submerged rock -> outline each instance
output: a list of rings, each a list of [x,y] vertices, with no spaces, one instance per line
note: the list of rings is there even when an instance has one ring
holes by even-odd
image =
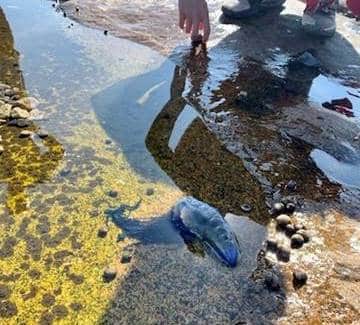
[[[306,273],[302,271],[298,270],[297,270],[293,272],[293,284],[295,288],[299,288],[304,285],[306,284],[308,277]]]
[[[185,197],[176,204],[171,211],[171,220],[177,229],[189,236],[195,237],[209,246],[215,253],[227,266],[236,267],[239,254],[239,247],[236,238],[229,225],[224,219],[218,211],[218,210],[206,204],[191,197]]]

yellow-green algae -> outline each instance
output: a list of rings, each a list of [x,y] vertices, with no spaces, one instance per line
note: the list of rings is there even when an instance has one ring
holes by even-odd
[[[90,193],[66,193],[70,199],[74,198],[71,212],[64,212],[64,207],[55,202],[45,214],[50,224],[49,236],[53,237],[64,227],[69,227],[81,245],[80,249],[73,249],[69,235],[55,247],[46,247],[43,241],[40,260],[34,260],[29,255],[25,240],[20,239],[14,250],[13,255],[8,258],[0,259],[0,268],[8,275],[13,272],[21,274],[15,282],[9,284],[12,290],[11,301],[16,303],[17,315],[5,321],[10,324],[26,323],[30,324],[52,317],[51,308],[42,305],[43,294],[50,293],[56,297],[55,305],[64,305],[69,314],[58,323],[92,323],[97,321],[106,308],[116,286],[115,282],[107,284],[102,281],[103,268],[111,264],[117,267],[120,277],[126,273],[127,267],[120,264],[118,257],[123,247],[129,244],[128,240],[119,243],[115,241],[120,230],[112,225],[106,239],[97,238],[97,229],[105,223],[103,212],[109,205],[115,206],[123,202],[130,204],[142,197],[142,203],[138,211],[134,212],[133,217],[139,216],[148,217],[165,212],[180,196],[180,192],[163,184],[150,184],[140,180],[127,164],[123,156],[108,150],[104,146],[106,136],[93,119],[92,123],[82,123],[68,141],[75,145],[79,143],[84,147],[89,146],[95,149],[96,154],[112,162],[109,166],[96,163],[99,171],[97,176],[102,178],[103,182],[101,186],[94,187]],[[35,208],[21,209],[11,208],[18,204],[19,193],[9,191],[7,201],[14,218],[15,224],[0,226],[7,237],[16,237],[23,219],[28,217],[30,221],[25,233],[40,239],[37,229],[39,214]],[[48,174],[41,178],[41,167],[46,165],[30,159],[26,163],[26,168],[21,172],[20,193],[27,196],[31,207],[33,198],[31,193],[26,193],[26,187],[38,181],[46,181]],[[31,139],[21,140],[23,156],[17,151],[12,155],[11,164],[15,171],[24,163],[23,159],[34,145]],[[64,257],[62,265],[46,267],[46,259],[62,251],[67,251],[72,255]],[[46,199],[55,197],[62,192],[61,180],[57,179],[51,182],[53,186],[50,193],[43,193],[41,201],[46,203]],[[93,218],[89,217],[94,208],[91,203],[102,198],[104,203],[98,209],[100,216]],[[91,177],[87,176],[77,179],[76,188],[86,188]],[[69,273],[84,277],[84,282],[75,285],[69,278]],[[111,199],[105,193],[110,189],[120,192],[119,199]],[[24,296],[30,292],[32,287],[37,287],[35,298],[24,300]],[[14,137],[6,150],[18,149],[17,138]],[[29,270],[38,270],[41,274],[37,280],[29,276]],[[73,303],[80,303],[82,307],[81,311],[73,311],[69,305]],[[155,189],[154,196],[145,196],[146,189],[150,187]],[[47,155],[48,163],[54,163],[58,172],[62,168]],[[21,269],[24,262],[29,264],[26,271]],[[76,165],[71,171],[76,174]],[[54,173],[54,168],[49,168],[50,173]],[[2,179],[3,183],[8,183],[8,179]],[[61,222],[61,216],[65,216],[65,221]],[[61,293],[55,294],[58,289],[61,288]],[[4,206],[2,212],[6,212]],[[58,150],[61,154],[60,146]]]

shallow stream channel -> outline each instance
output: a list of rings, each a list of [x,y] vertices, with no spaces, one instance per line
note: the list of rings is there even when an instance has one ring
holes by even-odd
[[[155,46],[151,48],[128,39],[115,37],[106,31],[87,27],[73,19],[54,2],[39,0],[0,0],[0,93],[8,102],[27,95],[35,99],[30,115],[23,124],[0,119],[0,310],[0,324],[354,324],[360,317],[359,284],[360,262],[360,59],[357,47],[339,33],[328,43],[299,37],[298,16],[288,12],[271,24],[271,31],[260,22],[224,33],[206,49],[180,44],[166,56]],[[202,243],[185,241],[169,222],[167,212],[183,197],[189,195],[218,209],[231,226],[239,242],[240,256],[236,268],[227,267],[205,249]],[[288,232],[275,226],[274,203],[284,204],[293,224],[307,231],[309,241],[295,248]],[[303,52],[310,53],[320,62],[320,68],[299,67],[292,63]],[[307,283],[297,287],[292,281],[296,270],[307,273]],[[359,33],[351,20],[342,30],[353,38]],[[109,211],[114,211],[131,222],[129,227],[123,227]]]

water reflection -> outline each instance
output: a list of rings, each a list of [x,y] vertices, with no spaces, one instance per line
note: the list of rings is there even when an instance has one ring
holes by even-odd
[[[197,48],[186,54],[171,56],[178,62],[177,66],[166,60],[158,70],[120,82],[93,98],[96,113],[110,136],[117,140],[124,149],[132,166],[145,177],[156,178],[162,173],[156,173],[156,163],[183,191],[219,208],[223,212],[242,213],[241,206],[245,202],[255,206],[251,216],[258,221],[266,219],[265,197],[270,201],[275,198],[278,189],[283,189],[283,184],[291,179],[297,181],[299,192],[310,199],[322,199],[337,196],[340,187],[332,183],[311,159],[310,154],[316,147],[346,163],[357,162],[360,156],[358,145],[354,142],[352,151],[345,143],[352,143],[358,127],[353,128],[351,122],[308,104],[308,98],[321,100],[322,96],[316,96],[316,80],[332,78],[331,73],[338,76],[349,66],[358,65],[360,61],[356,52],[346,40],[337,34],[331,45],[304,38],[298,29],[298,16],[284,15],[277,17],[265,17],[259,22],[246,26],[226,38],[208,52]],[[290,69],[288,64],[291,56],[312,47],[325,69]],[[356,72],[350,69],[345,82],[356,78]],[[344,55],[343,66],[332,59]],[[262,163],[270,163],[270,167],[265,168]],[[146,148],[142,145],[146,136]],[[323,186],[318,186],[320,180]]]

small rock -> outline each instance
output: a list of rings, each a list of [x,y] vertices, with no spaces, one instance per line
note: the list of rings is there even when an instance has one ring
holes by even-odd
[[[17,94],[16,93],[13,89],[12,89],[10,88],[5,90],[4,95],[10,97]]]
[[[98,230],[98,237],[103,238],[105,238],[107,236],[108,232],[108,228],[104,226],[102,227]]]
[[[287,203],[286,206],[286,212],[291,214],[292,213],[295,211],[296,207],[294,203],[290,202],[291,203]]]
[[[266,244],[267,249],[270,251],[276,251],[277,249],[278,244],[276,240],[272,239],[267,239]]]
[[[243,211],[247,213],[251,211],[252,210],[252,206],[250,204],[244,203],[246,204],[242,204],[240,207]]]
[[[27,138],[31,136],[32,134],[32,132],[27,130],[24,130],[20,132],[19,137],[22,138]]]
[[[117,270],[113,267],[108,267],[104,270],[103,274],[103,278],[104,282],[109,282],[113,281],[116,277],[117,273]]]
[[[40,103],[36,98],[32,97],[24,97],[16,101],[18,106],[28,111],[30,111],[37,108]]]
[[[291,247],[294,248],[298,248],[302,247],[304,243],[304,238],[299,234],[297,233],[291,236]]]
[[[12,106],[9,104],[4,104],[0,106],[0,119],[7,119],[9,118],[11,114],[11,110]]]
[[[19,107],[16,107],[12,109],[11,114],[10,113],[11,118],[16,119],[26,119],[30,117],[30,115],[28,111],[23,109]]]
[[[92,212],[91,210],[89,214],[91,218],[92,216],[93,218],[98,216],[99,214],[100,213],[96,210],[92,210]]]
[[[106,30],[104,30],[104,35],[108,35],[108,31]]]
[[[293,272],[293,284],[295,288],[299,288],[306,284],[308,277],[306,273],[300,270],[297,270]]]
[[[110,190],[108,193],[109,196],[113,198],[116,198],[118,196],[118,192],[114,190]]]
[[[303,229],[300,229],[296,231],[296,233],[302,236],[304,240],[304,243],[308,243],[310,241],[310,237],[307,231]]]
[[[65,17],[66,19],[67,16],[65,12],[63,12],[63,17]]]
[[[147,189],[146,190],[146,195],[150,196],[154,194],[154,189],[153,188],[149,188]]]
[[[294,225],[294,228],[297,233],[298,230],[305,229],[304,225],[303,225],[299,223],[298,223]]]
[[[126,238],[126,234],[123,232],[122,232],[118,234],[117,237],[116,241],[118,242],[122,241]]]
[[[272,272],[268,272],[265,274],[265,278],[264,280],[265,284],[269,290],[274,291],[276,291],[280,289],[280,281],[277,275]]]
[[[15,119],[10,121],[9,121],[8,125],[11,126],[15,126],[21,128],[30,126],[30,121],[25,119]]]
[[[105,141],[105,145],[106,144],[108,145],[112,143],[112,140],[108,139],[106,139]]]
[[[277,251],[276,254],[278,259],[284,262],[288,262],[290,259],[290,251],[286,246],[282,245],[278,245]]]
[[[127,251],[124,251],[121,258],[120,262],[124,264],[126,264],[130,262],[132,258],[132,256],[131,252]]]
[[[0,119],[0,125],[3,124],[7,123],[6,122],[6,120],[4,119]]]
[[[264,172],[268,172],[272,171],[272,167],[273,167],[271,163],[263,163],[263,164],[259,166],[259,169]]]
[[[48,137],[48,133],[45,131],[41,131],[37,132],[37,135],[42,139],[47,138]]]
[[[79,7],[77,7],[75,8],[76,12],[79,12]]]
[[[291,237],[296,232],[293,225],[291,224],[287,224],[285,227],[285,232],[287,236]]]
[[[296,181],[292,180],[291,180],[287,183],[286,188],[287,190],[291,191],[295,191],[297,187],[297,185]]]
[[[283,214],[279,215],[276,219],[277,226],[281,227],[279,228],[283,228],[287,225],[291,223],[291,219],[288,215]]]
[[[285,212],[285,206],[284,204],[280,202],[277,202],[273,204],[271,211],[273,215],[277,216]]]
[[[0,155],[4,152],[4,148],[1,144],[0,147]]]
[[[315,57],[313,51],[311,50],[307,50],[297,55],[290,61],[289,66],[290,69],[300,69],[303,67],[305,67],[313,69],[319,69],[321,65],[319,60]]]

